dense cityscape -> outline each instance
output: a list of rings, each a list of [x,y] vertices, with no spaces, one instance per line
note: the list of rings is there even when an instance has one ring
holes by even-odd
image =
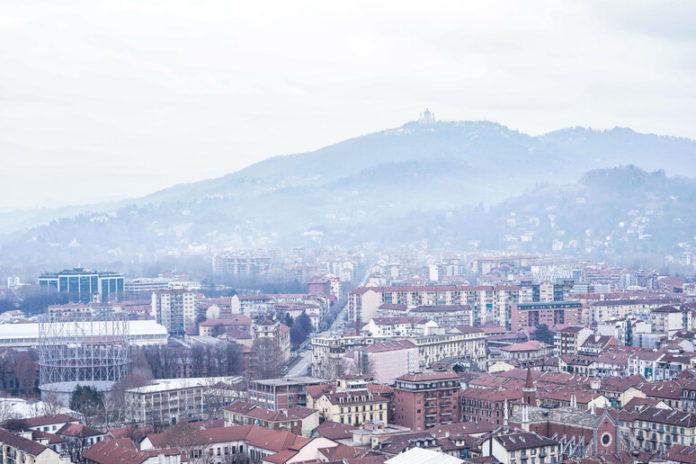
[[[43,273],[30,283],[11,275],[3,288],[0,333],[3,397],[0,401],[1,438],[7,462],[129,464],[165,462],[252,463],[311,462],[375,463],[436,458],[441,462],[528,464],[607,463],[664,460],[691,464],[696,453],[696,283],[663,273],[553,255],[436,251],[403,248],[385,251],[372,258],[350,250],[237,250],[213,254],[205,282],[196,281],[184,270],[169,270],[156,277],[127,276],[119,272],[75,268]]]

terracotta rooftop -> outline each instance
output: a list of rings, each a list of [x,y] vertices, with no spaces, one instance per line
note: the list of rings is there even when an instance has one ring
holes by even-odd
[[[392,341],[387,341],[383,342],[375,343],[366,347],[360,348],[357,350],[360,351],[374,353],[384,352],[395,351],[412,348],[417,348],[411,341],[407,340],[394,340]]]
[[[352,431],[358,428],[348,424],[343,424],[331,421],[325,421],[314,430],[321,436],[332,440],[336,440],[352,438]]]
[[[56,415],[47,415],[34,417],[25,419],[26,426],[30,428],[35,427],[61,423],[68,422],[78,422],[78,419],[69,415],[65,414],[58,414]]]
[[[37,456],[48,449],[47,447],[41,444],[14,434],[4,429],[0,429],[0,443],[15,448],[33,456]]]

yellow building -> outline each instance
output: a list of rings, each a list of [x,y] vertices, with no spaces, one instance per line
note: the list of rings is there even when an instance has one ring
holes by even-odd
[[[386,424],[387,420],[388,400],[382,396],[374,395],[365,389],[361,391],[345,392],[329,392],[321,394],[314,402],[313,407],[319,411],[321,416],[325,420],[358,426],[362,426],[365,423],[374,420],[379,420]]]

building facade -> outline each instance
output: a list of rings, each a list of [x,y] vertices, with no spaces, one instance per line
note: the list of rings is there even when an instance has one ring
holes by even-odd
[[[580,325],[582,322],[582,315],[583,307],[580,302],[566,301],[558,302],[546,302],[524,303],[514,304],[512,308],[511,328],[514,333],[522,329],[533,329],[543,324],[550,328],[561,325]]]
[[[182,336],[188,331],[196,326],[197,320],[197,305],[195,293],[183,290],[160,290],[152,293],[151,309],[153,315],[159,324],[164,325],[172,336]]]
[[[440,424],[447,424],[460,421],[460,413],[459,394],[461,389],[458,375],[453,372],[429,372],[425,373],[408,374],[397,378],[394,390],[394,420],[397,425],[408,427],[415,431],[421,431]]]
[[[192,422],[209,418],[209,409],[215,407],[221,410],[240,397],[236,388],[243,379],[239,377],[211,377],[209,378],[163,379],[154,380],[150,385],[125,390],[124,395],[126,419],[126,423],[145,425],[165,426],[184,421]]]
[[[125,280],[123,274],[112,272],[98,272],[82,268],[67,269],[57,273],[49,273],[41,274],[38,279],[38,284],[42,287],[67,294],[71,302],[78,302],[89,303],[96,299],[100,302],[109,302],[123,299]]]
[[[287,378],[269,379],[249,381],[248,390],[248,401],[257,405],[273,411],[277,411],[283,409],[288,409],[299,406],[305,407],[307,403],[306,387],[325,383],[325,380],[313,377],[296,377],[292,378]]]

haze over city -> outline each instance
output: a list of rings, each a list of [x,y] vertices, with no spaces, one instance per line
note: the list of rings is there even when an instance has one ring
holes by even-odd
[[[0,6],[0,417],[1,464],[696,464],[696,67],[696,4],[672,1],[311,2],[115,1],[24,2],[11,0]]]

